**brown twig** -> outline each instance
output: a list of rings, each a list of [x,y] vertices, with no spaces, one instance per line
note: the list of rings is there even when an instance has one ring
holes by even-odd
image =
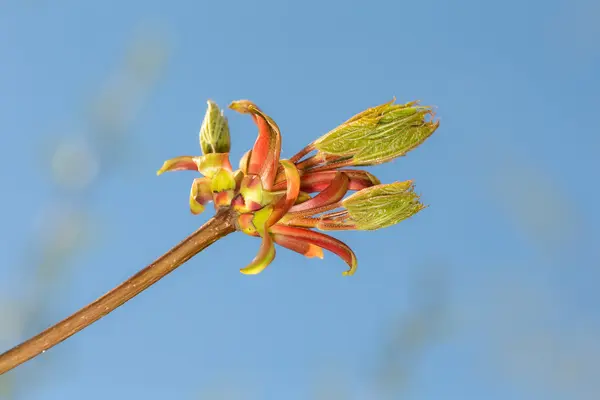
[[[109,292],[65,319],[50,327],[28,340],[0,355],[0,375],[35,357],[78,332],[122,305],[164,277],[205,248],[224,236],[235,231],[235,227],[231,212],[227,210],[221,210],[212,218],[196,231],[151,264]]]

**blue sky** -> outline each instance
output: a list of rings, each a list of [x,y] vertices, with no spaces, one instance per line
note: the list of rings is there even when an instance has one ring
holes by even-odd
[[[308,260],[282,249],[270,269],[255,278],[237,272],[254,257],[259,241],[238,234],[225,238],[116,312],[6,377],[17,384],[12,396],[19,399],[195,398],[293,399],[316,398],[386,398],[382,369],[390,373],[392,394],[417,399],[587,399],[600,389],[592,371],[600,367],[598,296],[600,219],[597,177],[600,143],[594,118],[600,99],[599,5],[591,1],[478,2],[325,1],[203,2],[114,1],[92,2],[3,1],[0,19],[0,112],[3,194],[1,198],[0,283],[0,344],[6,349],[99,296],[166,251],[209,217],[190,215],[186,201],[193,173],[154,176],[165,158],[199,152],[197,133],[209,98],[224,106],[237,99],[250,98],[276,120],[283,132],[283,155],[288,156],[359,111],[397,96],[399,103],[417,99],[437,107],[442,126],[431,139],[406,157],[371,170],[384,182],[413,179],[429,208],[414,218],[384,231],[338,234],[358,254],[359,270],[352,278],[342,278],[343,263],[328,253],[324,260]],[[248,117],[229,113],[234,161],[254,143],[255,128]],[[37,272],[50,256],[39,249],[48,243],[68,253],[55,276]],[[405,332],[416,325],[424,330],[413,338]]]

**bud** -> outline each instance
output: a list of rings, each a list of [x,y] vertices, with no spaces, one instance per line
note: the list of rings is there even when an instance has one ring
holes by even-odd
[[[315,141],[313,145],[319,151],[321,158],[330,155],[352,160],[346,164],[359,166],[380,164],[404,155],[427,139],[439,127],[439,121],[431,121],[430,118],[433,114],[432,108],[427,106],[419,106],[416,101],[402,105],[396,104],[392,101],[361,112]]]
[[[403,155],[420,144],[436,130],[439,123],[433,120],[431,107],[418,106],[417,101],[397,106],[393,101],[363,111],[304,148],[290,159],[280,160],[281,132],[276,122],[249,100],[238,100],[228,106],[235,111],[251,116],[258,129],[258,136],[251,150],[242,157],[238,170],[232,171],[229,155],[230,144],[227,120],[216,104],[210,101],[200,132],[202,156],[182,156],[166,161],[158,173],[181,170],[195,170],[204,176],[195,179],[190,192],[190,210],[195,214],[202,212],[208,202],[213,201],[216,210],[231,209],[230,217],[237,230],[262,239],[258,254],[247,267],[240,271],[245,274],[257,274],[264,270],[275,258],[275,245],[282,246],[305,256],[322,258],[324,249],[340,257],[350,267],[343,275],[351,275],[356,271],[357,259],[352,249],[342,242],[319,231],[372,230],[388,227],[412,216],[424,208],[411,181],[383,184],[369,172],[345,167],[379,164]],[[357,192],[345,198],[349,191]]]
[[[223,111],[221,111],[215,103],[209,100],[207,103],[208,107],[200,131],[200,143],[203,154],[218,153],[229,153],[230,149],[230,136],[227,118],[224,115]]]
[[[346,198],[341,204],[347,209],[349,218],[356,227],[356,229],[363,230],[373,230],[387,227],[395,224],[414,215],[426,207],[419,200],[419,196],[414,191],[414,186],[411,180],[403,182],[397,182],[389,184],[382,184],[363,189]]]

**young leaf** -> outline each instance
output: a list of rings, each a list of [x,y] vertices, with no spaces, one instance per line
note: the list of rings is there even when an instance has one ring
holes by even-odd
[[[380,164],[404,155],[427,139],[439,127],[439,121],[431,121],[430,118],[433,114],[432,107],[420,106],[415,102],[400,105],[391,102],[369,109],[353,117],[343,124],[324,135],[313,143],[314,147],[323,155],[348,156],[352,157],[351,165],[359,166]]]
[[[210,100],[207,101],[208,107],[200,131],[200,143],[203,154],[218,153],[229,153],[230,149],[230,133],[227,119],[215,103]]]
[[[356,225],[356,229],[363,230],[375,230],[393,225],[416,214],[426,207],[419,201],[419,197],[414,191],[414,187],[411,181],[406,181],[387,184],[382,184],[367,188],[357,192],[342,201],[342,205],[347,209],[349,216],[349,220]]]

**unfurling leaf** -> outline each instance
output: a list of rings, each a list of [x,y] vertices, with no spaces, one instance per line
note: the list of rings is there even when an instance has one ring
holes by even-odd
[[[414,186],[410,180],[403,182],[397,182],[389,184],[382,184],[361,190],[346,198],[342,203],[347,210],[351,221],[356,225],[356,229],[363,230],[375,230],[393,225],[416,214],[425,207],[419,200],[419,196],[414,191]]]
[[[352,157],[351,165],[371,165],[380,164],[402,156],[419,145],[433,133],[439,125],[439,121],[430,120],[433,115],[432,107],[420,106],[415,101],[402,105],[394,104],[394,101],[363,111],[315,141],[313,145],[323,156],[332,155],[340,157]]]

